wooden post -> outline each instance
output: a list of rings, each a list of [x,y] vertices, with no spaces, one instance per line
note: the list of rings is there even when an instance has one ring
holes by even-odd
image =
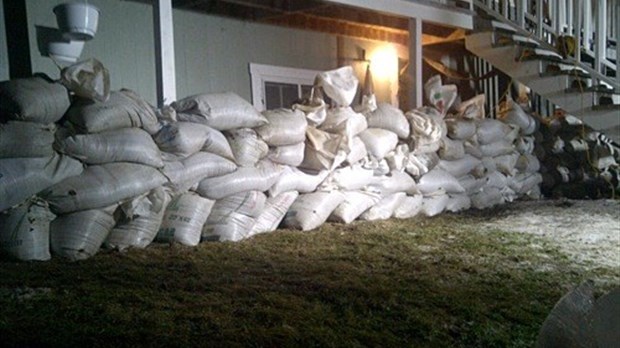
[[[172,6],[171,0],[156,0],[153,5],[154,32],[155,36],[156,83],[157,93],[157,101],[159,108],[176,100],[176,76],[175,70],[173,25]]]
[[[423,98],[422,63],[422,20],[419,18],[409,18],[409,58],[408,75],[411,82],[408,97],[409,103],[408,107],[411,109],[423,106]]]
[[[32,70],[30,49],[28,31],[28,26],[26,4],[26,0],[3,0],[3,7],[7,48],[9,71],[9,76],[11,79],[28,77],[32,75]]]

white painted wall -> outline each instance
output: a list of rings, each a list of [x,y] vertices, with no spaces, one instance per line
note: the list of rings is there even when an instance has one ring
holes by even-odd
[[[6,36],[6,30],[4,18],[3,3],[4,0],[0,0],[0,81],[9,80],[8,58],[8,54]]]

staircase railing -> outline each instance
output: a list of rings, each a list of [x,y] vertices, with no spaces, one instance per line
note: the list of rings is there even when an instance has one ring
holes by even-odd
[[[574,38],[575,47],[572,55],[567,56],[566,60],[588,72],[593,77],[593,84],[603,84],[620,91],[620,76],[617,69],[620,58],[619,42],[620,38],[620,0],[473,0],[474,6],[485,11],[497,20],[510,25],[522,34],[536,37],[547,47],[555,46],[561,36],[570,36]]]

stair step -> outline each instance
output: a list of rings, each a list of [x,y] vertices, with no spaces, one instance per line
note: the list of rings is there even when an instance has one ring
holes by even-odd
[[[517,32],[515,28],[514,28],[510,25],[499,21],[493,20],[491,22],[491,26],[495,29],[499,31],[511,33],[515,33]]]
[[[522,52],[521,56],[515,59],[522,61],[535,60],[542,60],[559,63],[567,63],[561,55],[556,52],[551,51],[537,48],[531,49],[533,48],[527,48]]]
[[[620,111],[620,104],[598,104],[592,106],[592,110],[597,111],[611,111],[616,110]]]
[[[559,70],[557,71],[547,71],[540,74],[541,77],[564,76],[562,75],[576,78],[587,79],[591,78],[590,74],[584,72],[580,70]]]
[[[538,42],[531,38],[516,34],[511,34],[513,35],[502,33],[496,33],[495,38],[495,43],[491,46],[497,47],[509,46],[514,45],[527,48],[537,48],[540,46]]]
[[[580,86],[571,87],[567,88],[566,91],[568,93],[573,93],[590,92],[609,95],[618,94],[620,94],[620,90],[614,90],[610,88],[605,85],[597,85],[595,86],[585,86],[582,88],[578,87]]]

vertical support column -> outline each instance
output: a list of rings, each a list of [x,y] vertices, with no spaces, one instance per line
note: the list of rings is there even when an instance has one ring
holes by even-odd
[[[614,15],[613,17],[615,21],[615,29],[616,51],[615,80],[618,87],[620,88],[620,1],[616,1],[615,6],[612,10]]]
[[[154,31],[155,37],[156,82],[158,107],[162,107],[166,103],[170,103],[176,100],[176,76],[175,69],[173,25],[172,6],[171,0],[155,0],[153,6]]]
[[[543,27],[544,19],[544,11],[543,0],[537,0],[536,5],[537,26],[537,30],[538,38],[542,40],[544,37],[544,31]]]
[[[592,38],[592,0],[580,0],[584,2],[583,3],[582,12],[583,10],[583,35],[582,44],[588,52],[592,52],[590,41]]]
[[[423,106],[422,59],[422,20],[419,18],[409,18],[409,60],[408,73],[411,83],[408,99],[410,103],[409,108],[417,108]]]
[[[525,22],[526,2],[528,0],[516,0],[515,7],[516,5],[516,19],[517,23],[521,28],[525,28]]]
[[[573,33],[575,40],[575,57],[576,61],[581,62],[581,51],[582,41],[585,36],[585,32],[586,31],[582,32],[582,12],[583,4],[582,0],[573,0]]]
[[[596,32],[595,55],[595,69],[605,75],[605,71],[606,67],[602,64],[606,57],[607,26],[606,22],[607,18],[606,13],[606,0],[598,0],[596,3]]]
[[[32,70],[28,30],[28,26],[26,4],[26,0],[3,0],[3,7],[7,47],[9,71],[9,76],[11,79],[27,77],[32,75]]]

